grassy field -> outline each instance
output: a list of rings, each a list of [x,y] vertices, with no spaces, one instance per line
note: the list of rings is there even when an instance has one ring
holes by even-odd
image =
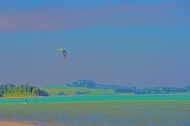
[[[31,103],[25,104],[21,103],[5,104],[0,104],[0,120],[16,121],[27,122],[40,125],[42,126],[47,124],[56,126],[66,124],[76,126],[86,126],[84,125],[91,126],[113,126],[120,125],[118,126],[145,125],[153,125],[157,126],[164,125],[170,125],[174,126],[185,125],[190,125],[190,100],[170,100],[172,101],[164,100],[158,100],[160,101],[154,100],[145,101],[125,101],[121,102],[117,101],[113,102],[109,101],[105,102],[65,102],[43,103]]]
[[[114,93],[113,89],[106,90],[102,89],[94,89],[79,87],[71,87],[64,85],[60,86],[42,86],[38,88],[45,90],[46,91],[51,95],[56,95],[60,92],[64,92],[64,94],[69,95],[75,95],[75,92],[89,92],[89,95],[109,95]]]

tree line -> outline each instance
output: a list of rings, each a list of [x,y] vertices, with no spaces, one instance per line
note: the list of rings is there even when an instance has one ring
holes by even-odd
[[[12,97],[17,96],[49,96],[48,92],[45,91],[40,89],[41,88],[35,87],[37,86],[32,86],[28,84],[20,85],[8,84],[4,84],[6,85],[0,85],[0,97],[10,97],[14,96]]]
[[[105,89],[103,90],[113,89],[114,93],[126,93],[143,94],[166,94],[183,93],[190,93],[190,86],[180,87],[163,86],[157,86],[153,87],[147,86],[149,87],[140,88],[133,86],[123,86],[115,84],[105,84],[107,85],[100,84],[96,84],[95,81],[89,80],[79,80],[69,83],[67,83],[67,86],[72,87],[82,87],[94,89]]]
[[[190,93],[190,88],[189,88],[190,86],[182,87],[176,87],[162,86],[158,86],[156,87],[148,87],[140,88],[132,87],[118,88],[114,89],[114,92],[117,93],[127,93],[142,94],[170,94],[185,93]]]

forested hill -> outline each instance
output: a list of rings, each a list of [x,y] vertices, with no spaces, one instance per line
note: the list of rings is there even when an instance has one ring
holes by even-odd
[[[28,85],[30,84],[21,85],[17,85],[19,86],[11,84],[7,84],[5,85],[1,85],[0,88],[0,97],[20,97],[35,96],[49,96],[48,92],[45,91],[40,89],[40,88],[33,86]]]

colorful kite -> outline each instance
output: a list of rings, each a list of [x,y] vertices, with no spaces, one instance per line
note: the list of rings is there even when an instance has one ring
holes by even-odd
[[[67,51],[63,48],[57,48],[56,51],[59,51],[63,53],[63,60],[66,60],[67,58]]]

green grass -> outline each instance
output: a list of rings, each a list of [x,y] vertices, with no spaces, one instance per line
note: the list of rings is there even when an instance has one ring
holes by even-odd
[[[33,94],[29,92],[25,92],[23,93],[18,93],[6,94],[6,93],[2,96],[5,97],[30,97],[35,95],[31,95]]]
[[[119,102],[115,101],[115,102],[110,101],[104,102],[68,102],[42,103],[14,104],[0,104],[0,120],[10,120],[15,121],[30,122],[39,124],[60,124],[67,123],[78,126],[89,125],[100,126],[98,125],[106,126],[108,125],[113,126],[118,125],[122,126],[131,125],[170,125],[174,126],[181,125],[186,125],[190,124],[190,119],[189,121],[190,115],[190,100],[185,100],[163,101],[151,100],[149,101],[125,101]]]

